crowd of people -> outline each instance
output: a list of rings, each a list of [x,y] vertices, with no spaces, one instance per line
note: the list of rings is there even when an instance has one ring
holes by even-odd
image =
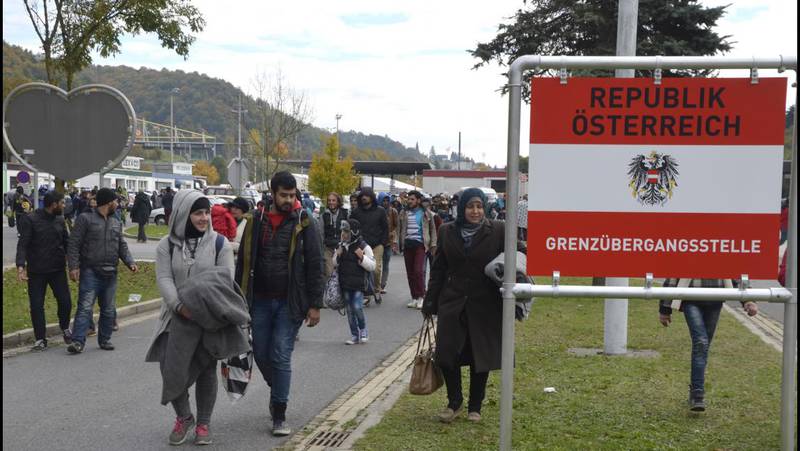
[[[269,195],[254,207],[240,196],[226,204],[214,205],[199,190],[136,194],[130,210],[132,220],[140,225],[138,241],[147,240],[144,229],[153,208],[168,208],[168,234],[157,243],[156,282],[162,298],[161,313],[146,360],[159,363],[163,383],[161,404],[171,404],[177,416],[167,441],[174,446],[184,442],[193,428],[196,445],[212,443],[210,424],[217,393],[217,363],[250,352],[270,390],[267,410],[275,437],[292,433],[286,419],[292,375],[291,359],[300,327],[319,324],[326,282],[336,275],[347,315],[347,346],[370,342],[365,305],[383,303],[388,287],[391,256],[403,255],[408,291],[406,305],[437,321],[436,361],[444,377],[448,404],[437,417],[447,424],[464,412],[461,367],[469,367],[469,395],[466,405],[468,421],[480,422],[489,372],[500,368],[502,299],[497,284],[483,270],[504,251],[505,199],[490,203],[481,188],[468,188],[452,196],[438,195],[429,198],[417,189],[395,195],[364,187],[354,193],[328,193],[321,214],[305,201],[292,174],[280,171],[271,178]],[[92,306],[99,300],[98,347],[113,351],[111,338],[115,322],[115,296],[119,261],[133,273],[139,270],[125,242],[120,204],[129,196],[123,189],[102,188],[70,194],[71,211],[64,195],[53,190],[43,193],[41,207],[33,211],[21,189],[8,198],[19,232],[16,262],[19,279],[27,281],[37,352],[47,349],[44,314],[44,292],[49,285],[57,300],[59,322],[69,354],[83,353],[92,323]],[[693,410],[705,410],[703,398],[705,365],[722,303],[703,302],[682,304],[693,342],[690,405]],[[527,233],[527,196],[519,198],[518,249],[524,252]],[[69,328],[72,305],[66,276],[80,285],[74,324]],[[673,303],[662,303],[659,320],[669,326]],[[695,286],[722,286],[723,281],[689,281]],[[188,390],[195,385],[196,415],[192,413]],[[756,315],[758,307],[751,301],[743,305],[749,315]]]

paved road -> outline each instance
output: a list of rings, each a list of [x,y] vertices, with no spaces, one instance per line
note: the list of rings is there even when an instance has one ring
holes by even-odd
[[[54,347],[41,354],[26,353],[3,360],[3,448],[18,450],[66,449],[165,450],[171,448],[165,443],[175,418],[171,407],[159,405],[161,382],[157,364],[143,362],[155,323],[155,317],[123,328],[112,337],[117,349],[111,352],[101,350],[90,340],[83,355],[68,356],[64,346]],[[382,306],[366,309],[370,340],[366,345],[346,346],[343,341],[350,336],[346,319],[335,312],[323,309],[321,325],[314,328],[302,327],[293,360],[294,374],[287,420],[295,430],[304,425],[332,401],[406,341],[421,323],[421,314],[405,307],[408,290],[402,260],[396,257],[391,263],[390,290]],[[287,440],[270,437],[267,410],[268,388],[257,370],[247,396],[232,406],[224,390],[220,389],[211,427],[216,444],[208,449],[242,450],[269,449]]]

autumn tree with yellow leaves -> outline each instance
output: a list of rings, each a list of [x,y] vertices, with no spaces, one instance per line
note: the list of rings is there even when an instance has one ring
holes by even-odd
[[[312,194],[324,199],[331,192],[336,192],[344,195],[353,191],[358,185],[358,177],[353,167],[353,162],[351,158],[339,159],[340,150],[337,135],[333,135],[327,140],[323,151],[312,156],[312,162],[309,171],[309,189]]]

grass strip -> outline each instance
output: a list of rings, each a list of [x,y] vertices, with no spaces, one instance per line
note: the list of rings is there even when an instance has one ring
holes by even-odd
[[[516,326],[516,357],[513,430],[513,448],[521,450],[632,449],[779,449],[781,355],[723,311],[711,349],[706,378],[706,390],[709,409],[703,414],[689,413],[687,406],[691,343],[682,313],[676,311],[670,328],[660,326],[656,301],[634,300],[629,301],[628,344],[629,350],[656,350],[661,356],[653,358],[608,357],[604,356],[578,357],[567,353],[569,347],[603,348],[603,299],[553,299],[539,298],[534,304],[531,319]],[[483,422],[476,424],[467,422],[464,415],[448,426],[435,420],[435,414],[447,405],[445,387],[430,396],[416,396],[404,394],[378,425],[370,429],[355,445],[356,450],[474,450],[497,449],[499,439],[500,371],[491,372],[482,412]],[[468,397],[468,369],[463,368],[465,405]],[[562,284],[590,284],[586,279],[562,279]],[[556,387],[557,393],[548,394],[543,392],[544,387]]]
[[[32,327],[30,314],[27,282],[21,282],[17,280],[16,267],[3,271],[3,334],[5,334]],[[131,305],[128,301],[128,296],[132,293],[141,294],[141,301],[153,299],[160,296],[155,283],[155,264],[138,262],[139,272],[134,274],[123,265],[119,265],[116,298],[117,308]],[[45,301],[45,316],[47,324],[57,322],[57,304],[50,288],[47,287]],[[78,299],[78,283],[69,281],[73,308],[71,314],[73,318],[75,313]],[[96,302],[94,312],[99,311]]]
[[[161,238],[169,233],[168,225],[164,225],[146,224],[145,227],[145,235],[150,238]],[[138,234],[138,225],[125,228],[125,233],[130,235],[137,236]]]

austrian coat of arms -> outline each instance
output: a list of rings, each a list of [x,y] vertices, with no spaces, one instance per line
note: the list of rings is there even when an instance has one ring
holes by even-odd
[[[652,151],[649,156],[641,155],[634,156],[628,165],[629,187],[633,196],[641,205],[664,205],[673,195],[674,190],[677,186],[678,164],[674,157]]]

